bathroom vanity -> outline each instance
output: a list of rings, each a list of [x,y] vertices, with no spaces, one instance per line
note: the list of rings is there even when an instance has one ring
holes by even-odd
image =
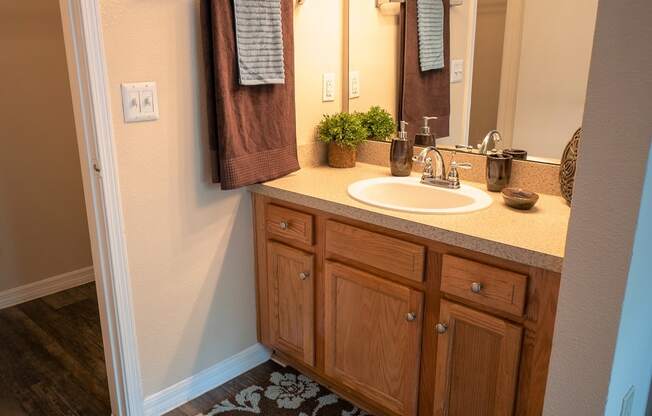
[[[386,168],[360,164],[354,169],[310,168],[278,180],[252,187],[254,209],[257,271],[258,333],[260,341],[273,350],[276,358],[304,372],[345,397],[377,415],[540,415],[543,408],[569,208],[557,197],[542,195],[538,211],[523,214],[504,207],[495,194],[491,207],[470,214],[434,215],[403,213],[365,205],[347,196],[346,186],[354,181],[388,174]]]

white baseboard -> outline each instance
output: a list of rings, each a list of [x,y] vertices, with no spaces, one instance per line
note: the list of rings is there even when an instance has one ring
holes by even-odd
[[[221,385],[268,360],[271,352],[261,344],[256,344],[216,364],[161,391],[146,397],[144,401],[144,415],[149,416],[159,416],[184,404]]]
[[[80,269],[44,279],[37,282],[6,290],[0,292],[0,309],[6,308],[75,287],[94,281],[94,275],[93,266]]]

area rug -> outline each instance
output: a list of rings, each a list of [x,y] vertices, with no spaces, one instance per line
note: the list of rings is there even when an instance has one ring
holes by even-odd
[[[247,386],[240,386],[237,391],[213,406],[208,412],[197,414],[197,416],[234,415],[247,415],[256,414],[272,416],[371,416],[370,414],[350,403],[291,367],[282,367],[274,363],[266,363],[253,370],[245,377],[251,384]]]

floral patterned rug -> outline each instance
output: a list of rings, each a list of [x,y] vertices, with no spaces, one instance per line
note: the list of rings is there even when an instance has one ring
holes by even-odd
[[[254,382],[247,386],[241,386],[231,395],[218,403],[214,404],[210,410],[196,416],[249,415],[256,414],[274,416],[371,416],[370,414],[352,404],[290,367],[282,367],[272,362],[268,362],[250,371],[244,378]]]

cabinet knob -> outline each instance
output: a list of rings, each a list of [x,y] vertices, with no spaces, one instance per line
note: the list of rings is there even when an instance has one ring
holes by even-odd
[[[471,291],[474,293],[478,294],[482,291],[483,287],[482,283],[477,282],[473,282],[471,285]]]
[[[306,280],[310,275],[310,273],[308,272],[300,272],[299,274],[299,278],[302,280]]]
[[[287,230],[289,228],[289,224],[288,221],[284,220],[283,220],[279,223],[279,227],[283,230]]]
[[[444,323],[439,323],[437,324],[436,325],[436,330],[438,334],[442,334],[446,333],[448,329],[448,325]]]
[[[410,312],[406,314],[406,319],[408,322],[412,322],[416,320],[417,317],[415,313],[411,312]]]

